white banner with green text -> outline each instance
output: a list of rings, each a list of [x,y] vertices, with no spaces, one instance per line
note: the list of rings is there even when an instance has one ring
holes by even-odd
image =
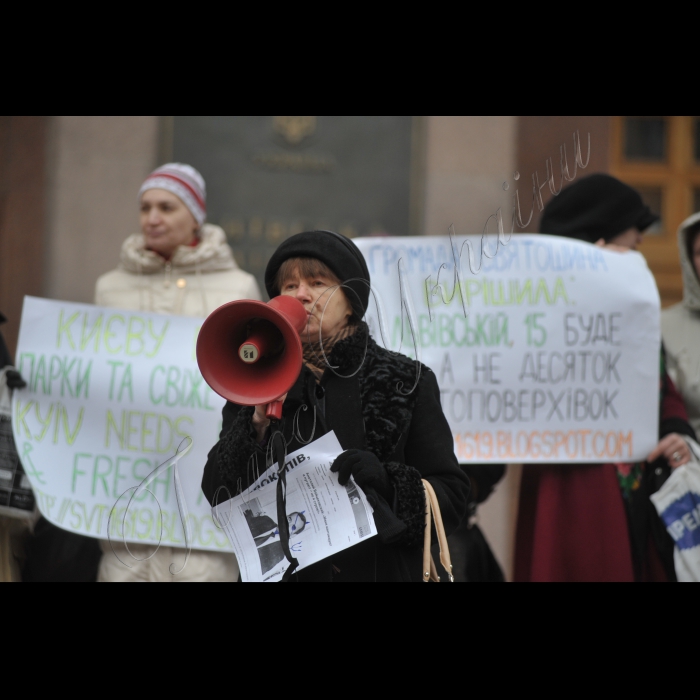
[[[40,511],[53,524],[74,532],[107,540],[109,521],[112,540],[185,547],[185,524],[192,548],[231,551],[226,535],[212,522],[211,509],[199,486],[208,452],[218,440],[224,400],[213,392],[199,373],[195,355],[196,339],[203,319],[103,308],[91,305],[25,297],[17,353],[17,367],[29,385],[13,394],[13,433],[21,461],[34,491]],[[143,482],[160,467],[149,484]],[[183,489],[176,495],[178,482]]]
[[[660,341],[660,305],[656,285],[643,257],[637,252],[616,253],[583,242],[551,236],[525,235],[498,238],[494,235],[485,240],[478,236],[368,238],[355,240],[367,261],[374,293],[383,312],[385,339],[381,338],[377,306],[371,296],[368,319],[374,338],[387,347],[418,358],[435,372],[440,387],[443,409],[453,432],[459,462],[625,462],[643,460],[658,440]]]

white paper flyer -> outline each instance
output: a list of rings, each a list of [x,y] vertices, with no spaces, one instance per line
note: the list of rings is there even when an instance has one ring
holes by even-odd
[[[333,461],[343,450],[334,433],[331,432],[286,457],[286,505],[290,536],[290,549],[299,562],[298,571],[376,534],[372,510],[364,494],[352,479],[345,488],[338,483],[338,475],[329,471]],[[216,506],[215,511],[218,520],[228,537],[238,560],[242,581],[247,582],[280,581],[289,564],[283,553],[277,521],[277,465],[273,465],[253,486],[235,497]]]

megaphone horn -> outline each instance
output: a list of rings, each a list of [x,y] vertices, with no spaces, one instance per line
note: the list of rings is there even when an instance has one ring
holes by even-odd
[[[197,360],[203,378],[216,393],[231,402],[245,406],[266,405],[266,417],[280,420],[282,413],[282,402],[277,400],[293,386],[301,370],[303,356],[300,335],[307,322],[307,312],[296,298],[289,296],[277,296],[267,303],[251,300],[233,301],[220,306],[207,317],[199,333],[196,350]]]

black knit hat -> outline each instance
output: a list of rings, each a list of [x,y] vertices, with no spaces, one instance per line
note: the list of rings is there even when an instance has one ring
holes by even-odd
[[[544,208],[539,232],[587,241],[593,243],[602,238],[607,242],[630,228],[635,227],[641,232],[660,218],[643,203],[641,196],[634,188],[607,174],[598,173],[583,178],[562,190],[559,195],[552,198]]]
[[[319,230],[295,234],[282,242],[269,260],[265,273],[265,285],[270,298],[281,294],[276,284],[277,273],[284,261],[291,258],[302,257],[314,258],[326,264],[337,277],[350,288],[344,291],[357,317],[362,318],[368,306],[370,277],[366,262],[361,252],[351,240],[335,232]]]

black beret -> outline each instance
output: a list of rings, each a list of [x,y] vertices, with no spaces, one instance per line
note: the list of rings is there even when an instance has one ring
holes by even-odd
[[[314,258],[326,264],[341,281],[350,288],[344,291],[357,317],[363,318],[368,305],[370,276],[364,256],[352,241],[343,235],[329,231],[318,230],[295,234],[281,243],[268,262],[265,273],[265,286],[270,298],[279,295],[280,291],[276,285],[277,272],[286,259],[299,257]]]
[[[600,173],[585,177],[565,188],[548,202],[544,209],[539,232],[587,241],[593,243],[602,238],[607,242],[630,228],[635,227],[641,232],[659,219],[643,202],[638,191],[610,175]]]

